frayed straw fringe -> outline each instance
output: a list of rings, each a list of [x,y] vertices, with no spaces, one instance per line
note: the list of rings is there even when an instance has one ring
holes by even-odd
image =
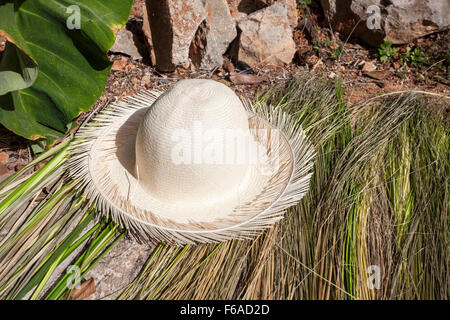
[[[127,203],[125,211],[104,194],[110,180],[106,178],[101,180],[101,186],[97,185],[92,178],[89,169],[90,151],[98,137],[102,136],[106,130],[115,127],[119,120],[129,116],[134,112],[142,108],[150,106],[162,92],[144,91],[118,102],[113,103],[101,112],[91,121],[81,127],[69,149],[70,156],[65,167],[68,177],[74,180],[77,186],[96,207],[100,213],[111,217],[111,219],[127,230],[132,237],[140,241],[149,240],[153,242],[164,241],[168,243],[180,245],[187,244],[218,242],[237,238],[248,239],[258,235],[262,230],[269,228],[276,222],[283,218],[286,209],[297,204],[308,191],[315,152],[301,127],[287,114],[278,108],[261,104],[252,104],[248,101],[243,101],[246,111],[281,131],[288,143],[286,148],[270,145],[270,153],[276,153],[273,148],[279,148],[287,160],[280,162],[278,170],[271,178],[269,184],[255,200],[238,208],[230,215],[231,219],[210,223],[199,223],[192,222],[184,224],[176,223],[148,212],[144,212]],[[107,150],[110,155],[116,151],[111,148]]]

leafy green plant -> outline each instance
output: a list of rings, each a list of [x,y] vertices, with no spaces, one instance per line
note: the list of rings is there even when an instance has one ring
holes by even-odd
[[[307,10],[308,5],[311,5],[311,0],[297,0],[297,6],[300,12],[303,13]]]
[[[380,58],[380,62],[386,62],[392,59],[399,59],[403,63],[409,63],[416,66],[422,63],[426,62],[426,58],[424,56],[423,52],[418,48],[411,49],[411,47],[406,47],[406,53],[402,54],[396,48],[392,47],[392,41],[386,41],[378,47],[378,51]]]
[[[112,0],[107,2],[97,1],[54,0],[0,0],[0,34],[6,36],[7,42],[0,65],[0,123],[17,134],[31,140],[44,139],[48,146],[62,138],[75,124],[73,120],[82,112],[88,110],[102,94],[111,65],[106,53],[115,41],[115,34],[127,21],[134,0]],[[79,26],[68,25],[71,19],[79,20]]]
[[[316,39],[312,39],[312,43],[313,51],[314,49],[317,53],[318,52],[323,48],[323,44],[319,41]]]
[[[331,59],[335,60],[339,59],[340,56],[345,53],[345,52],[344,48],[342,44],[337,45],[330,40],[326,39],[322,42],[315,39],[312,40],[312,44],[313,50],[315,50],[318,54],[322,50],[324,50],[328,55]]]
[[[409,47],[406,48],[406,52],[403,56],[403,53],[400,57],[402,61],[405,61],[410,63],[415,66],[419,65],[420,63],[424,63],[426,60],[423,53],[421,52],[419,48],[416,48],[413,50]]]
[[[383,44],[382,43],[378,49],[378,52],[380,57],[380,61],[384,63],[394,58],[398,57],[398,51],[396,48],[392,47],[392,42],[390,41],[385,41]]]
[[[343,46],[340,43],[339,46],[335,47],[330,47],[330,58],[335,60],[339,59],[340,56],[344,53],[345,53]]]

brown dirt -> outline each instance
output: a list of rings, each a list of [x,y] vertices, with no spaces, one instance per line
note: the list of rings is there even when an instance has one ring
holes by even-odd
[[[32,155],[27,140],[16,135],[12,133],[0,125],[0,181],[1,181],[11,175],[16,171],[21,169],[25,164],[32,160]]]
[[[130,13],[130,18],[136,18],[141,19],[143,18],[144,10],[145,0],[135,0],[135,1]]]

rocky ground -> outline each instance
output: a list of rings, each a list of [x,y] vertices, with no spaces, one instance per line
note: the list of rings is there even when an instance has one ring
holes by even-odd
[[[289,39],[282,40],[284,52],[291,51],[293,58],[286,57],[283,53],[270,63],[263,65],[251,61],[253,54],[249,54],[245,65],[235,61],[232,49],[220,48],[226,52],[218,57],[212,50],[203,52],[197,62],[186,65],[183,57],[172,57],[172,61],[165,61],[165,68],[154,67],[155,51],[148,43],[148,35],[145,30],[145,15],[144,0],[137,0],[133,8],[126,29],[122,31],[110,55],[113,65],[104,93],[99,100],[93,110],[111,101],[123,98],[143,89],[163,89],[179,79],[190,78],[208,78],[223,82],[234,89],[241,96],[252,97],[303,72],[310,72],[322,75],[330,79],[342,79],[345,95],[350,105],[363,101],[368,97],[380,93],[413,89],[449,95],[450,31],[435,32],[396,47],[384,63],[377,47],[367,45],[357,37],[337,32],[324,17],[322,9],[316,4],[308,7],[300,6],[296,9],[290,10],[285,23],[293,27],[292,44]],[[136,274],[144,262],[150,251],[150,247],[137,244],[128,239],[124,239],[89,273],[88,278],[94,279],[97,291],[89,298],[99,298],[106,297],[119,289]],[[0,181],[12,174],[32,159],[33,155],[28,143],[20,137],[16,136],[0,126]],[[243,32],[255,28],[248,20],[241,20],[238,24]],[[243,19],[241,11],[246,10],[236,8],[228,18],[236,20]],[[241,57],[251,51],[241,36],[242,45],[235,50],[242,50]],[[417,49],[420,54],[406,60],[409,48]],[[213,60],[221,64],[205,70],[194,65],[208,66]],[[196,59],[195,49],[187,47],[191,52],[189,57]],[[248,44],[257,42],[252,35],[248,35]],[[448,116],[450,110],[449,105],[441,103]],[[0,53],[3,49],[5,39],[0,39]],[[254,21],[268,18],[253,16]],[[273,13],[275,18],[279,9],[275,8]],[[232,9],[233,0],[228,0]],[[202,38],[207,40],[209,32]],[[226,43],[234,39],[225,39]]]

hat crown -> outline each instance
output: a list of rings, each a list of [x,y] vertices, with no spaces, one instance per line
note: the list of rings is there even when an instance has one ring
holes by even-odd
[[[238,96],[224,84],[211,80],[196,79],[194,80],[181,80],[166,91],[153,103],[141,121],[136,138],[136,171],[139,183],[142,187],[162,200],[182,206],[188,203],[222,202],[224,197],[239,197],[237,189],[248,172],[249,165],[247,157],[240,157],[239,152],[246,151],[246,144],[240,145],[250,134],[247,113]]]

